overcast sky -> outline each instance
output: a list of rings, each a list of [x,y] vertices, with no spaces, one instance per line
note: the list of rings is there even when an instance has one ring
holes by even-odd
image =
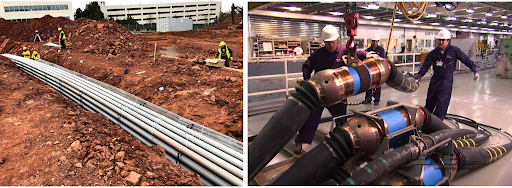
[[[165,3],[186,2],[190,2],[195,0],[141,0],[105,0],[105,4],[108,5],[118,5],[141,4],[152,4]],[[225,12],[229,11],[232,3],[236,3],[234,4],[241,7],[246,7],[246,1],[226,0],[221,0],[222,4],[221,11]],[[81,8],[83,11],[85,7],[91,0],[72,0],[73,11],[74,13],[77,8]],[[196,0],[199,1],[209,1],[207,0]],[[214,0],[209,0],[212,1],[216,1]]]

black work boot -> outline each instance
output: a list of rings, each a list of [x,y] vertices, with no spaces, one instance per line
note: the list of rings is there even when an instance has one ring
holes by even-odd
[[[301,154],[302,152],[302,143],[295,143],[295,146],[293,152],[296,154]]]

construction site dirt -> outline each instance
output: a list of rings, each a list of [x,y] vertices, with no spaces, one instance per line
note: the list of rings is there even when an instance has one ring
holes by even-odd
[[[33,19],[27,22],[14,23],[0,19],[0,43],[10,38],[6,46],[0,53],[21,55],[24,45],[31,51],[37,50],[43,59],[119,88],[179,115],[239,140],[243,138],[243,76],[241,71],[243,52],[243,30],[206,28],[198,30],[179,32],[135,34],[114,22],[80,19],[73,21],[60,17],[46,16],[40,19]],[[4,91],[0,95],[0,175],[0,185],[188,185],[202,185],[198,175],[186,171],[165,157],[165,152],[161,146],[146,146],[100,114],[85,111],[44,83],[27,74],[6,58],[0,56],[0,88]],[[213,68],[191,62],[214,57],[220,41],[224,41],[234,52],[234,58],[230,68]],[[58,27],[62,27],[66,35],[66,49],[61,52],[56,48],[43,45],[48,42],[58,44]],[[34,42],[35,30],[38,30],[43,42]]]

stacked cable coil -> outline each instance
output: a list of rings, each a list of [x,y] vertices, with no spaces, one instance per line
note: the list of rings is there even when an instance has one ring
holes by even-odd
[[[167,156],[187,170],[199,174],[204,185],[243,185],[243,147],[241,142],[175,114],[124,91],[84,75],[71,71],[52,63],[42,60],[36,61],[9,54],[2,54],[26,72],[49,85],[84,109],[96,113],[100,113],[147,145],[161,145],[167,152]]]

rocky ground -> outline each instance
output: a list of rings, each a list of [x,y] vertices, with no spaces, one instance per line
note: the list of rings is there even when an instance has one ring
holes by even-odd
[[[114,22],[81,19],[74,21],[46,16],[26,22],[11,23],[0,18],[0,43],[9,38],[9,43],[0,53],[21,55],[23,45],[31,51],[37,50],[41,54],[41,58],[122,89],[177,114],[237,139],[242,140],[243,102],[243,86],[242,73],[237,70],[213,68],[202,65],[195,64],[190,60],[198,60],[203,53],[205,57],[215,54],[219,41],[224,40],[235,52],[235,61],[231,68],[242,68],[242,30],[205,28],[201,30],[174,33],[135,35]],[[101,115],[85,111],[47,85],[22,71],[6,58],[0,57],[0,88],[4,91],[0,95],[0,166],[0,185],[187,185],[201,185],[198,175],[186,171],[165,157],[164,149],[159,146],[146,146]],[[68,52],[59,52],[54,48],[42,45],[49,42],[57,43],[57,29],[60,25],[66,33]],[[34,32],[37,28],[44,42],[33,42]],[[204,90],[216,88],[208,95],[203,94]],[[179,54],[176,57],[168,57],[165,53]],[[154,49],[155,41],[157,45],[156,57]]]

